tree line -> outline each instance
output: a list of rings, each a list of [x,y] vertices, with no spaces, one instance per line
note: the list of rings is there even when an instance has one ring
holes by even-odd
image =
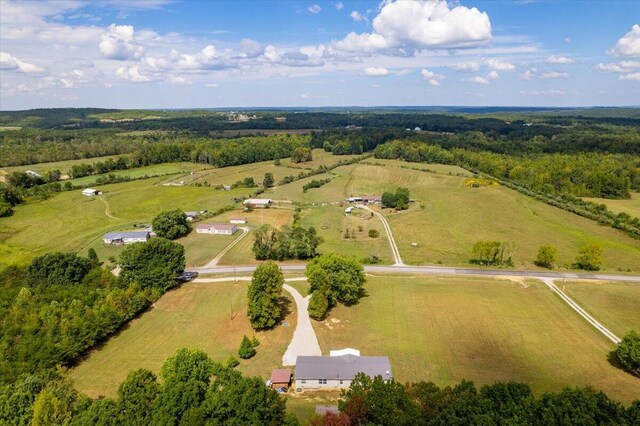
[[[545,393],[536,398],[527,384],[511,382],[486,385],[478,389],[473,382],[463,381],[456,385],[441,388],[433,383],[425,381],[402,384],[392,380],[385,381],[380,375],[372,379],[361,372],[352,382],[349,389],[342,392],[339,403],[339,414],[329,414],[312,419],[311,426],[345,425],[388,425],[392,426],[451,425],[522,425],[530,426],[573,425],[636,425],[640,419],[640,400],[636,400],[627,408],[611,399],[604,393],[589,387],[565,388],[559,392]]]
[[[0,383],[14,380],[20,375],[71,363],[86,351],[118,330],[123,325],[146,309],[168,289],[176,284],[175,277],[185,268],[184,248],[179,244],[160,238],[154,238],[148,242],[135,244],[125,247],[120,256],[121,273],[117,278],[108,270],[102,267],[94,251],[90,250],[88,259],[73,253],[49,253],[35,258],[27,268],[12,266],[0,271]]]

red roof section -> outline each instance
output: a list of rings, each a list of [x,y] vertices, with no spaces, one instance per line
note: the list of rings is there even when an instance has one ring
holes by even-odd
[[[291,370],[289,369],[277,369],[272,371],[271,380],[272,383],[289,383],[291,378]]]

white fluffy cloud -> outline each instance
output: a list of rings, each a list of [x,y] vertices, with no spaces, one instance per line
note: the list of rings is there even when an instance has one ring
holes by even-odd
[[[535,68],[531,68],[524,72],[525,73],[520,74],[520,78],[524,80],[530,80],[536,75],[537,71],[537,69]]]
[[[565,72],[552,71],[548,72],[542,73],[541,78],[544,79],[552,79],[567,78],[569,77],[569,73]]]
[[[367,76],[385,76],[389,75],[389,70],[383,67],[369,67],[365,69],[364,68],[363,74]]]
[[[462,62],[457,64],[453,67],[456,71],[463,72],[476,72],[480,68],[480,64],[477,62],[471,61],[467,61],[469,62]]]
[[[360,12],[354,10],[350,13],[350,17],[355,21],[357,22],[362,21],[363,17]]]
[[[44,69],[35,65],[22,61],[16,57],[9,54],[5,52],[0,52],[0,70],[15,71],[25,73],[39,73],[44,71]]]
[[[572,64],[576,62],[576,60],[572,58],[571,58],[564,56],[551,55],[546,58],[545,62],[551,64]]]
[[[636,72],[638,73],[631,73],[623,75],[622,75],[618,78],[621,80],[636,81],[640,81],[640,72]]]
[[[514,71],[516,68],[512,63],[501,61],[497,59],[487,59],[489,60],[485,60],[485,62],[490,69],[497,71]]]
[[[458,48],[475,46],[491,40],[491,27],[489,16],[475,8],[469,8],[462,6],[457,6],[450,9],[445,0],[428,1],[424,0],[408,0],[404,1],[385,1],[379,13],[373,21],[373,32],[357,34],[353,32],[349,33],[345,38],[335,43],[335,47],[340,50],[352,52],[370,52],[391,49],[400,49],[406,52],[431,48]]]
[[[344,4],[342,2],[339,2],[335,3],[335,6],[336,10],[342,10],[344,8]]]
[[[499,73],[498,75],[497,71],[493,70],[487,74],[487,78],[492,79],[494,80],[499,79]]]
[[[310,6],[306,9],[310,12],[316,14],[322,11],[322,9],[318,4],[314,4]]]
[[[640,68],[640,61],[620,61],[616,63],[600,63],[596,65],[595,69],[600,72],[605,73],[625,73],[633,71],[636,68]]]
[[[421,75],[424,80],[425,80],[430,84],[434,86],[438,86],[440,85],[440,81],[445,79],[446,77],[444,75],[435,73],[431,71],[426,69],[422,69],[421,71]]]
[[[130,81],[136,83],[149,82],[153,80],[148,76],[141,73],[139,67],[136,65],[128,67],[121,67],[116,70],[116,76],[121,79]]]
[[[616,56],[631,57],[640,57],[640,25],[636,24],[637,25],[633,25],[631,31],[617,41],[616,45],[606,53]]]
[[[473,83],[480,84],[489,84],[489,82],[486,78],[479,76],[475,76],[470,78],[469,77],[468,81]]]
[[[121,25],[111,24],[108,28],[108,32],[102,35],[99,45],[100,51],[105,58],[117,60],[129,60],[141,58],[144,54],[144,48],[136,42],[135,37],[134,27],[129,25]]]

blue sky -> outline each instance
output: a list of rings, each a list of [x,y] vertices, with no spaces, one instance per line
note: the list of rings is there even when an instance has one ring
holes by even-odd
[[[189,107],[439,105],[559,106],[638,105],[640,97],[640,1],[554,1],[548,0],[438,1],[416,0],[384,1],[228,1],[106,0],[101,2],[0,0],[0,110],[45,107],[184,108]]]

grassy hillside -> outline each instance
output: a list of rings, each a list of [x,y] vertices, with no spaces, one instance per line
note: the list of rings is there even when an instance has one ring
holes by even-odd
[[[179,348],[198,348],[207,352],[214,361],[223,362],[231,355],[236,356],[243,335],[253,336],[254,332],[246,315],[246,303],[247,282],[205,284],[189,283],[164,295],[151,310],[129,324],[127,328],[95,350],[70,373],[78,389],[93,397],[101,395],[114,396],[120,383],[125,379],[128,372],[140,368],[148,368],[158,373],[161,363]],[[242,360],[238,370],[252,376],[269,377],[272,369],[282,365],[281,359],[292,337],[296,324],[295,303],[291,302],[290,312],[285,319],[287,326],[280,326],[271,331],[255,333],[260,342],[256,356],[249,360]]]
[[[640,380],[608,364],[607,355],[615,346],[581,318],[539,282],[514,282],[506,280],[446,277],[392,277],[369,277],[366,287],[368,295],[358,305],[347,308],[341,306],[333,310],[326,321],[313,323],[323,352],[346,347],[358,348],[363,355],[389,355],[394,377],[399,381],[420,380],[432,381],[440,385],[450,385],[465,379],[481,384],[497,381],[515,381],[528,383],[536,393],[557,390],[569,385],[591,385],[606,392],[611,398],[629,403],[640,391]],[[639,298],[639,287],[634,289]]]
[[[592,221],[542,203],[507,188],[499,186],[473,188],[464,184],[467,178],[391,167],[358,164],[334,170],[342,175],[318,190],[325,193],[362,194],[378,194],[401,186],[409,188],[416,203],[407,211],[398,213],[387,210],[383,210],[389,221],[405,262],[416,264],[439,264],[468,265],[473,244],[477,241],[489,239],[515,243],[516,249],[513,258],[516,267],[535,268],[533,261],[540,245],[551,244],[558,248],[560,266],[571,267],[580,246],[587,243],[598,243],[604,247],[604,269],[611,271],[628,269],[637,271],[640,260],[640,241],[633,239],[614,229],[601,226]],[[414,242],[419,245],[412,248]]]

